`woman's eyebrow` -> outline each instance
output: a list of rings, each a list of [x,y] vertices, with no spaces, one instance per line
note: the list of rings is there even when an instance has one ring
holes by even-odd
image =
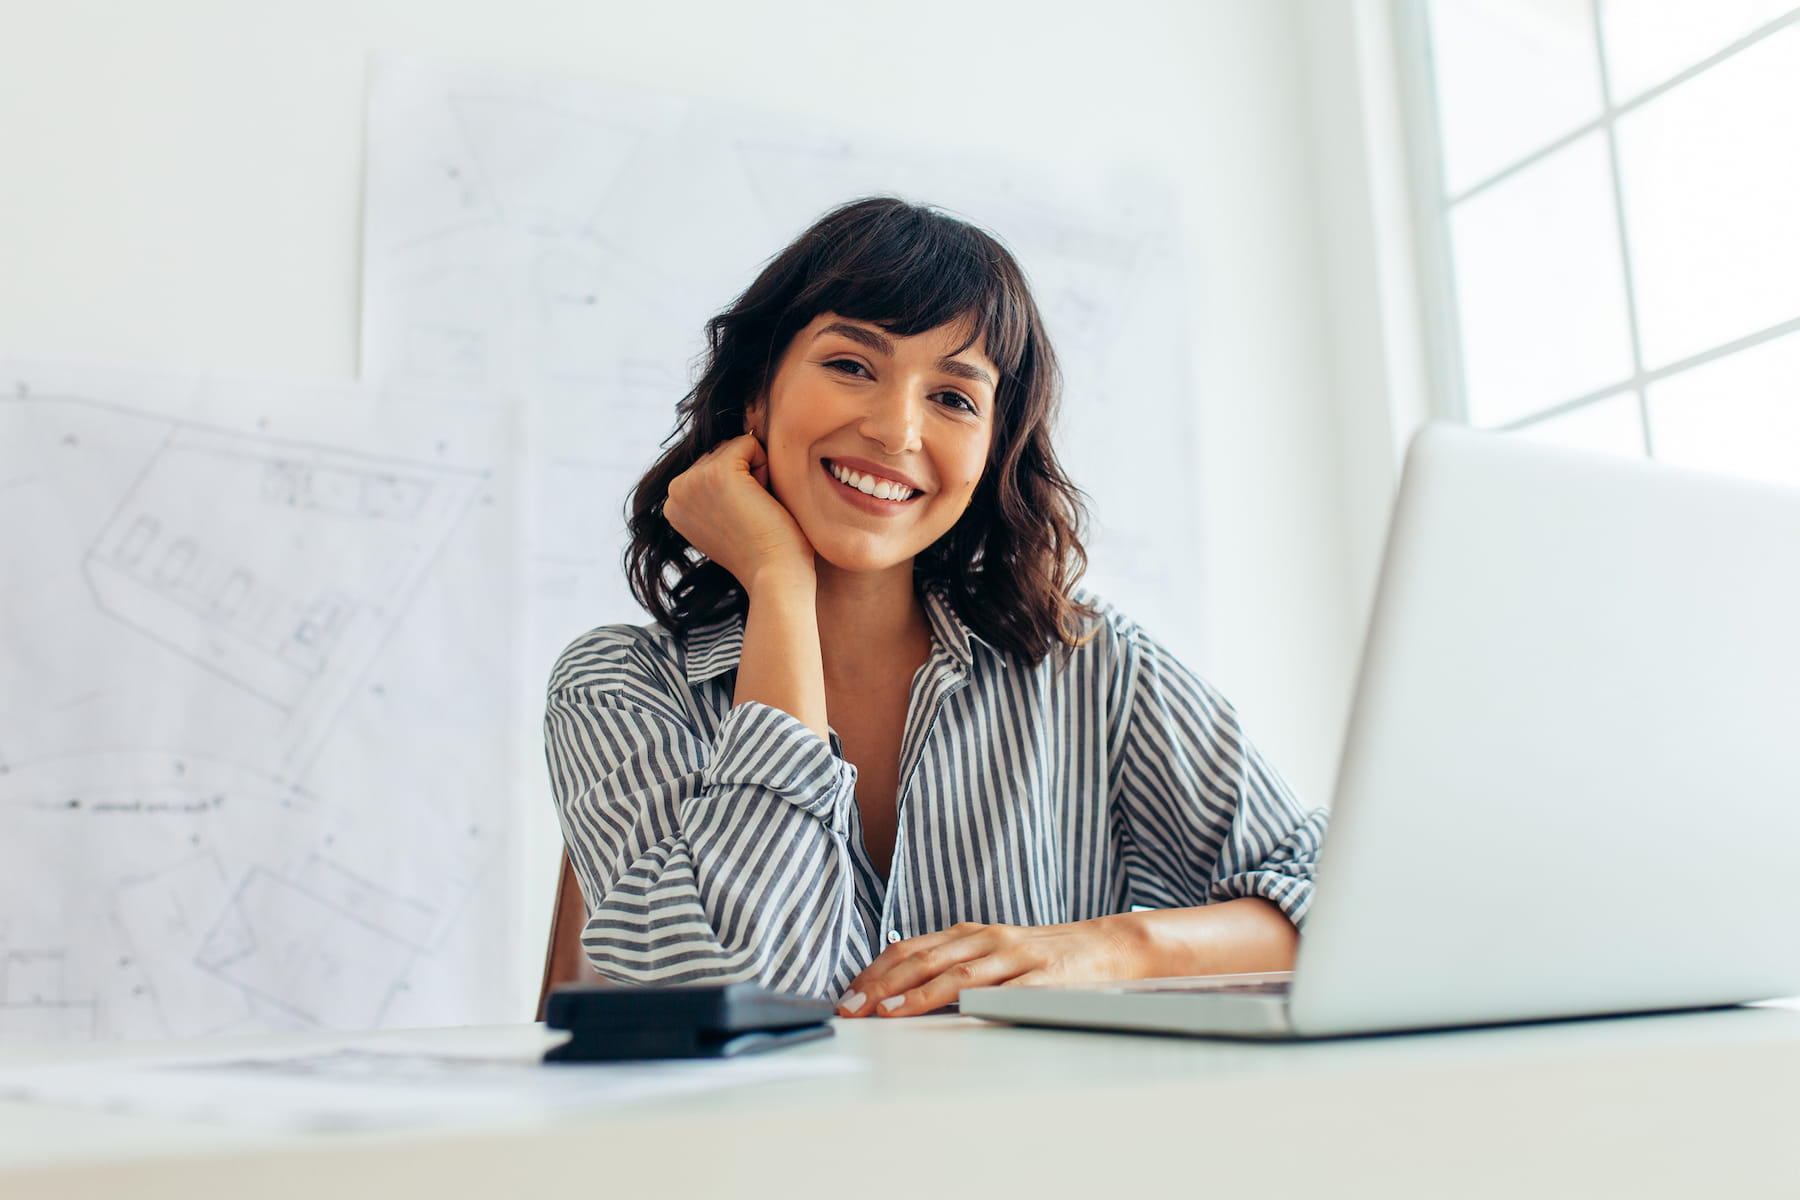
[[[814,339],[830,334],[838,334],[886,356],[893,357],[894,345],[891,340],[876,330],[843,322],[834,322],[821,328]],[[939,369],[952,376],[986,384],[990,389],[996,385],[987,371],[979,367],[954,358],[941,358],[937,364]]]
[[[994,387],[994,381],[987,371],[977,366],[952,358],[939,359],[938,367],[947,374],[972,381],[986,384],[990,389]]]
[[[831,334],[838,334],[891,358],[894,352],[894,346],[891,340],[882,334],[866,327],[842,322],[834,322],[823,327],[815,335],[815,339]]]

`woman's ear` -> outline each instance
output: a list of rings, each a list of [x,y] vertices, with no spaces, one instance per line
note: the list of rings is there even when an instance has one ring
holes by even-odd
[[[745,411],[745,432],[756,436],[759,442],[766,442],[766,428],[767,406],[765,399],[760,397],[747,404]]]

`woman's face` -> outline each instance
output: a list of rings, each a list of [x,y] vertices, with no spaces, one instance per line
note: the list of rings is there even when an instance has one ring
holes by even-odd
[[[826,563],[848,571],[876,571],[907,563],[951,529],[966,508],[982,475],[992,437],[997,370],[978,342],[959,351],[967,332],[959,322],[909,337],[895,336],[875,324],[824,313],[796,334],[779,363],[765,401],[749,408],[750,423],[768,450],[770,487]]]

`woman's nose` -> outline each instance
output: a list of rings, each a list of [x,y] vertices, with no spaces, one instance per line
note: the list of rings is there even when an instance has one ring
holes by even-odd
[[[886,453],[898,454],[919,448],[922,401],[905,388],[881,388],[872,399],[870,407],[860,427],[862,435],[880,444]]]

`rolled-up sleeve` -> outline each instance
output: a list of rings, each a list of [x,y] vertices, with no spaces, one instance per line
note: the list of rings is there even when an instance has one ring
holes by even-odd
[[[1327,822],[1323,810],[1307,810],[1243,735],[1236,712],[1219,693],[1133,625],[1121,630],[1114,693],[1109,801],[1125,850],[1132,902],[1155,907],[1182,907],[1253,896],[1274,902],[1297,927],[1303,925],[1312,897],[1317,858]]]
[[[565,652],[552,676],[546,710],[546,755],[564,837],[590,913],[581,942],[602,977],[630,983],[756,980],[776,989],[827,996],[854,921],[854,886],[847,834],[857,772],[823,740],[790,714],[755,702],[734,707],[708,737],[680,704],[672,664],[658,660],[634,629],[617,627],[590,635]]]

